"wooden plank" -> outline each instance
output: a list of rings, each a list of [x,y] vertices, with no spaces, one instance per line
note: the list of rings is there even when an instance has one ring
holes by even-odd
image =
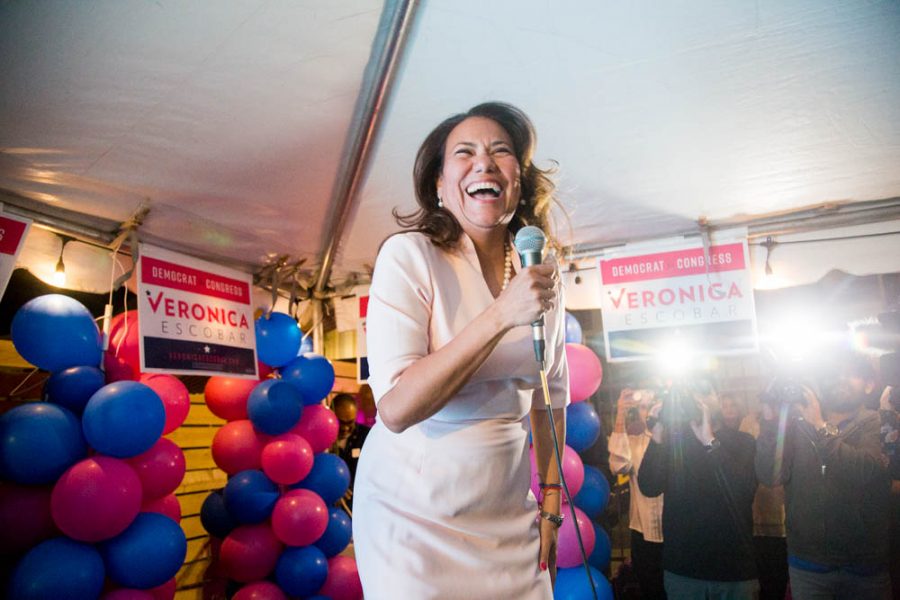
[[[355,377],[352,379],[342,378],[336,378],[332,391],[336,393],[346,393],[355,394],[359,392],[360,385],[357,381]]]
[[[352,378],[355,380],[357,376],[357,367],[355,361],[351,362],[338,360],[333,360],[332,364],[334,368],[336,378]]]
[[[204,537],[188,540],[187,547],[187,552],[185,562],[186,563],[194,562],[198,560],[210,558],[210,543],[208,535]]]
[[[198,584],[204,582],[206,571],[209,567],[211,559],[207,558],[193,562],[184,564],[176,575],[176,581],[179,588]]]
[[[184,450],[186,465],[187,470],[212,469],[217,468],[212,456],[209,446],[204,448],[197,448]]]
[[[205,600],[204,589],[202,585],[197,585],[199,586],[185,589],[178,589],[174,597],[175,600]]]
[[[183,426],[164,436],[173,441],[181,448],[210,448],[212,443],[213,437],[220,427],[207,426],[199,427],[191,427]]]
[[[217,489],[224,487],[227,482],[227,476],[222,470],[212,470],[192,471],[187,471],[181,485],[176,491],[177,494],[182,494],[206,491]]]
[[[182,517],[194,516],[199,514],[203,503],[209,494],[208,490],[199,492],[178,495],[178,499],[181,505],[182,513]]]
[[[212,413],[205,403],[202,402],[197,404],[191,403],[189,413],[185,421],[184,425],[215,425],[219,426],[224,425],[226,421]]]
[[[190,517],[182,518],[181,523],[180,523],[185,535],[189,539],[193,539],[203,537],[208,535],[201,523],[199,516],[192,516]]]

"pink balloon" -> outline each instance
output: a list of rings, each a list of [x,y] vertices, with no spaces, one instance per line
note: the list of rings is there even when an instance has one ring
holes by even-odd
[[[300,421],[289,431],[300,436],[307,440],[315,453],[319,453],[328,449],[337,439],[339,427],[339,423],[333,411],[319,404],[304,406]]]
[[[109,346],[104,360],[108,382],[125,379],[132,380],[137,380],[141,377],[140,366],[138,323],[138,314],[135,309],[115,316],[111,321],[109,337]]]
[[[182,511],[180,502],[174,493],[158,498],[144,501],[141,508],[141,512],[154,512],[162,514],[172,519],[177,523],[181,523]]]
[[[264,473],[274,482],[287,485],[297,483],[307,476],[314,466],[314,452],[309,443],[299,435],[292,433],[287,433],[273,438],[262,450],[261,463]]]
[[[145,590],[132,589],[128,588],[120,588],[108,592],[101,596],[101,600],[154,600],[154,595]]]
[[[109,457],[98,455],[78,462],[68,469],[60,478],[54,487],[51,497],[51,511],[55,522],[62,532],[74,539],[86,542],[96,542],[116,536],[130,525],[140,510],[142,494],[140,479],[133,469],[124,461]]]
[[[315,543],[322,535],[328,526],[329,514],[328,508],[320,496],[314,492],[304,489],[296,489],[286,493],[277,501],[273,510],[271,519],[273,532],[281,541],[290,546],[305,546]]]
[[[320,589],[318,593],[334,600],[359,600],[363,598],[361,584],[355,559],[345,556],[338,555],[328,560],[328,575],[325,583]]]
[[[58,531],[51,514],[51,497],[52,487],[46,486],[38,487],[20,485],[3,480],[0,484],[0,556],[9,557],[20,554],[41,542],[57,535]]]
[[[569,382],[571,401],[576,402],[582,401],[588,398],[598,390],[602,380],[602,365],[597,355],[587,346],[575,343],[567,343],[565,347],[569,373]]]
[[[559,532],[557,548],[557,567],[562,568],[581,566],[582,559],[574,524],[571,517],[571,512],[568,505],[564,507],[565,517]],[[575,511],[578,525],[585,548],[585,554],[589,556],[593,551],[595,544],[595,532],[590,520],[582,510],[576,507]]]
[[[282,544],[273,532],[269,525],[264,523],[255,525],[244,525],[235,529],[223,540],[219,553],[219,560],[222,573],[231,579],[242,582],[251,582],[263,579],[273,571],[282,550]]]
[[[261,465],[261,453],[267,441],[266,437],[256,431],[249,420],[237,420],[228,423],[218,430],[214,436],[211,447],[212,457],[217,466],[230,475],[249,469],[259,469]]]
[[[287,600],[287,597],[278,585],[267,581],[259,581],[248,584],[240,589],[233,597],[233,600]]]
[[[140,382],[146,384],[158,394],[162,400],[165,408],[166,418],[163,433],[164,435],[170,433],[182,425],[187,418],[190,408],[190,398],[188,389],[179,379],[171,375],[163,374],[145,374],[140,377]]]
[[[173,600],[177,589],[177,583],[174,577],[172,579],[158,587],[147,590],[153,595],[154,600]]]
[[[126,459],[127,463],[134,469],[141,481],[144,499],[149,500],[163,497],[175,491],[181,483],[185,475],[186,465],[184,453],[176,443],[166,438],[160,438],[150,449],[136,456]]]
[[[248,419],[247,406],[247,400],[252,390],[260,382],[256,380],[217,376],[213,376],[207,382],[204,392],[205,401],[210,411],[217,416],[228,421],[243,420]]]
[[[565,446],[563,450],[562,460],[563,466],[563,474],[570,494],[573,499],[579,493],[584,481],[584,468],[582,460],[576,451],[569,446]],[[531,473],[531,489],[537,499],[540,500],[540,480],[535,458],[533,446],[528,453],[530,453]],[[561,492],[564,502],[565,500],[564,492]]]

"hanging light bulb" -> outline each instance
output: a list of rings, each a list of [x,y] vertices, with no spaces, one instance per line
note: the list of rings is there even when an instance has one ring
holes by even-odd
[[[63,254],[66,243],[71,239],[65,236],[60,236],[62,240],[62,244],[58,261],[56,265],[54,274],[52,276],[52,284],[56,287],[64,287],[67,281],[64,261],[63,258]]]

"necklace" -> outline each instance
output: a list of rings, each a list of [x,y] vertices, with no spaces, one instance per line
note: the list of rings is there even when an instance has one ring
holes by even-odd
[[[506,243],[505,247],[504,274],[501,288],[501,292],[506,289],[510,281],[512,273],[512,255],[510,246]]]

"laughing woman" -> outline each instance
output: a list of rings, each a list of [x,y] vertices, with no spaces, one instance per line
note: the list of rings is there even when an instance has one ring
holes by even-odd
[[[378,252],[366,321],[371,384],[379,415],[363,449],[356,477],[353,528],[356,555],[366,599],[551,599],[561,507],[558,471],[553,457],[550,427],[532,348],[530,323],[544,313],[546,320],[546,366],[555,421],[561,447],[564,441],[568,380],[564,348],[564,316],[555,264],[522,267],[510,239],[525,224],[547,230],[554,186],[545,172],[532,165],[535,137],[532,124],[524,113],[508,104],[486,103],[444,121],[429,134],[418,151],[414,173],[418,211],[397,219],[408,230],[389,238]],[[529,488],[528,426],[530,422],[543,491],[541,508]]]

